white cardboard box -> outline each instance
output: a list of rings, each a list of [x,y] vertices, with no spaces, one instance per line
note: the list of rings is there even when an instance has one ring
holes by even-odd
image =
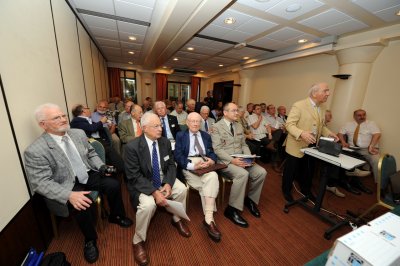
[[[400,217],[392,213],[387,213],[370,222],[369,225],[365,225],[337,239],[329,255],[326,265],[367,266],[375,266],[400,265]]]

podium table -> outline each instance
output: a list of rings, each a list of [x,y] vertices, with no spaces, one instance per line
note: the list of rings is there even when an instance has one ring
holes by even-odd
[[[325,231],[324,236],[327,240],[331,238],[331,233],[337,229],[344,225],[349,224],[349,220],[345,219],[339,222],[320,212],[322,204],[326,189],[327,177],[323,175],[320,180],[319,190],[316,201],[314,206],[307,205],[308,198],[304,197],[285,204],[284,211],[286,213],[288,213],[291,206],[299,204],[309,211],[328,223],[332,224],[332,227]],[[365,161],[343,154],[340,154],[338,157],[323,153],[318,151],[316,147],[310,147],[301,149],[302,152],[307,155],[318,159],[337,166],[346,170],[351,170],[366,163]]]

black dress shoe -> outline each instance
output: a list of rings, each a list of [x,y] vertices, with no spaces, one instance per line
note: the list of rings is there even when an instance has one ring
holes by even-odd
[[[353,194],[357,195],[361,195],[361,192],[356,189],[353,187],[347,182],[342,182],[344,183],[338,184],[342,187],[347,191]]]
[[[132,220],[126,217],[122,217],[119,216],[115,217],[109,217],[109,219],[108,219],[110,223],[114,223],[119,225],[120,226],[125,228],[129,227],[133,224]]]
[[[228,206],[225,210],[224,212],[224,216],[229,219],[234,223],[242,227],[246,228],[249,226],[247,222],[244,218],[240,216],[239,212],[234,208],[230,206]]]
[[[351,185],[357,189],[367,194],[372,194],[372,191],[366,187],[365,187],[363,183],[360,180],[356,181],[358,180],[354,181]]]
[[[97,261],[99,256],[99,252],[97,247],[96,244],[96,240],[86,241],[84,248],[84,256],[85,260],[89,263],[93,263]]]
[[[260,218],[260,216],[261,216],[256,204],[248,197],[247,196],[244,200],[244,204],[249,210],[252,215],[258,218]]]

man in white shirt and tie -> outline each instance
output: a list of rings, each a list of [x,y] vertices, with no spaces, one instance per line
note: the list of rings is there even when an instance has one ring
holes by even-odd
[[[209,117],[210,109],[208,106],[202,106],[200,110],[200,115],[202,119],[202,121],[200,129],[205,132],[210,133],[213,125],[215,122],[215,120],[214,119]]]

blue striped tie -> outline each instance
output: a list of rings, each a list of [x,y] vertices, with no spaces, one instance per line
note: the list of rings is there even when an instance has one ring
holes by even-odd
[[[152,145],[153,145],[152,156],[152,173],[153,171],[152,178],[153,186],[157,189],[161,187],[160,171],[158,159],[158,155],[156,147],[157,142],[156,144],[155,140]]]

